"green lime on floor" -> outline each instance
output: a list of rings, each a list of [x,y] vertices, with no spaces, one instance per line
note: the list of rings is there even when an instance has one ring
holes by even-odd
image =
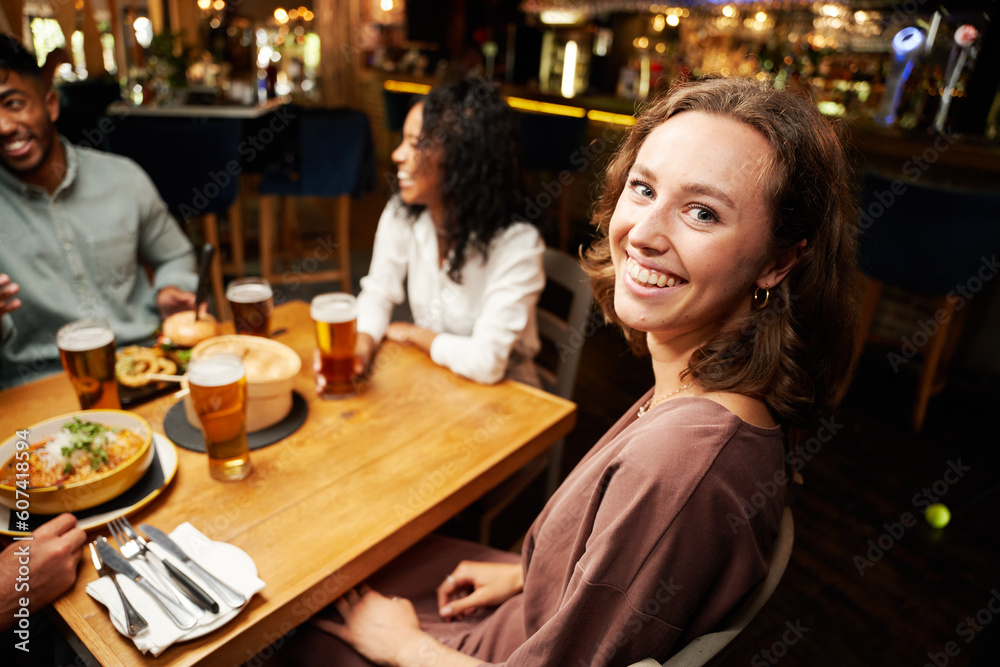
[[[947,506],[941,503],[937,503],[929,505],[925,511],[925,520],[933,527],[939,529],[944,528],[950,522],[951,514]]]

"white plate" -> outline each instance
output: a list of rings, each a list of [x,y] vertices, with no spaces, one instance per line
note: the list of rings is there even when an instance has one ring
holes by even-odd
[[[178,460],[175,446],[166,436],[153,432],[153,440],[157,457],[165,480],[158,488],[152,489],[143,497],[133,504],[116,507],[105,512],[80,519],[78,525],[81,529],[88,530],[101,527],[113,519],[130,514],[143,507],[157,497],[164,488],[172,481],[178,466]],[[10,508],[0,505],[0,534],[10,536],[24,536],[30,533],[19,531],[10,531],[6,527],[10,525]],[[110,503],[114,505],[116,501],[112,499]]]

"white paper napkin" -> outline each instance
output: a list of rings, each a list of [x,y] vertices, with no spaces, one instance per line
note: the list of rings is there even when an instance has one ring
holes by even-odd
[[[202,636],[224,624],[238,614],[241,608],[230,607],[216,595],[206,583],[185,564],[170,556],[154,542],[150,542],[150,549],[163,558],[169,559],[219,603],[220,611],[216,614],[201,610],[179,593],[175,595],[191,613],[198,617],[198,624],[186,632],[177,627],[153,598],[133,581],[125,576],[117,576],[117,580],[131,603],[148,622],[149,628],[132,638],[139,651],[157,656],[174,643]],[[245,551],[231,544],[211,540],[186,521],[179,525],[170,535],[180,548],[207,571],[249,599],[265,587],[265,582],[257,577],[257,569],[252,559]],[[86,586],[88,594],[108,608],[110,617],[117,630],[127,637],[124,609],[113,583],[106,577],[100,577]],[[130,563],[153,585],[158,585],[156,577],[149,577],[149,566],[141,560],[134,560]]]

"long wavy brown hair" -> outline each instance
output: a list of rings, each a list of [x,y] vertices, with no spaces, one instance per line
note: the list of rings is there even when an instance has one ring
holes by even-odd
[[[855,185],[837,129],[807,100],[756,81],[721,77],[679,84],[643,110],[608,168],[593,214],[599,237],[584,255],[584,265],[590,275],[595,295],[608,321],[619,324],[635,353],[647,353],[645,333],[629,328],[614,312],[615,271],[612,266],[608,233],[610,221],[643,141],[657,126],[683,111],[700,111],[727,117],[755,129],[768,140],[772,152],[761,178],[770,206],[772,222],[771,248],[774,253],[794,246],[803,239],[808,242],[798,262],[781,283],[771,288],[769,304],[742,317],[731,318],[691,356],[687,373],[704,390],[734,392],[761,398],[786,425],[803,426],[815,414],[814,409],[830,409],[840,401],[850,381],[854,327],[858,309],[860,277],[856,256],[857,223]]]

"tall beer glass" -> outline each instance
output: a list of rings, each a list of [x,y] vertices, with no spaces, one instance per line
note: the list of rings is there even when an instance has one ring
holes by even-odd
[[[311,305],[311,316],[315,323],[320,360],[319,374],[317,378],[317,390],[320,397],[328,399],[341,398],[354,395],[356,391],[353,379],[354,355],[356,335],[356,300],[353,295],[345,293],[330,293],[318,295],[314,298]]]
[[[62,363],[76,392],[82,409],[121,409],[115,372],[115,341],[114,334],[108,322],[102,319],[96,318],[72,322],[60,328],[56,335]]]
[[[188,367],[187,376],[193,405],[201,422],[209,463],[209,472],[213,478],[225,481],[243,479],[252,471],[246,429],[247,395],[247,381],[244,367],[239,356],[231,354],[217,354],[192,360]]]
[[[272,288],[266,279],[258,277],[249,277],[234,280],[228,285],[226,295],[232,310],[236,333],[266,337],[270,334],[270,322],[274,305]]]

